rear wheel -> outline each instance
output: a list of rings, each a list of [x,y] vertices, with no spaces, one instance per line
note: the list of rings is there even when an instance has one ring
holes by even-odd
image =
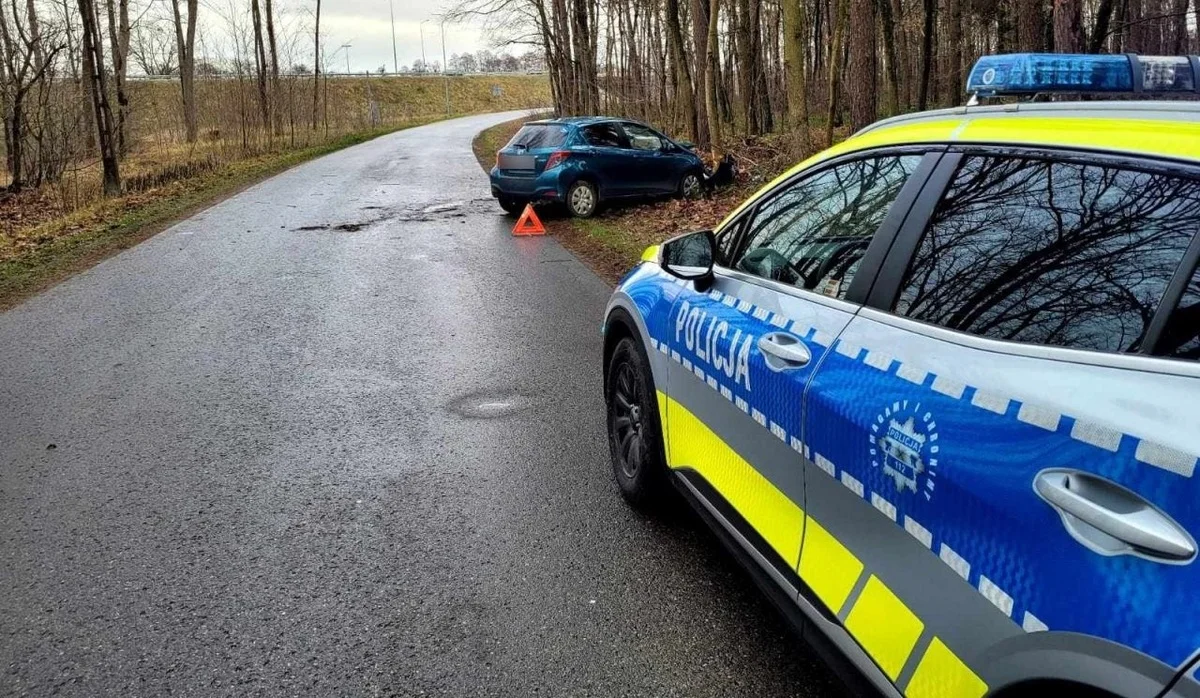
[[[585,180],[578,180],[568,188],[566,200],[567,207],[572,216],[583,218],[588,218],[595,214],[599,203],[598,194],[595,185]]]
[[[504,195],[498,196],[498,202],[501,207],[507,214],[515,216],[520,214],[526,205],[525,201]]]
[[[606,386],[607,418],[611,456],[615,478],[622,495],[629,504],[640,509],[648,509],[660,503],[666,469],[656,395],[647,359],[634,338],[626,337],[617,344],[610,360]]]

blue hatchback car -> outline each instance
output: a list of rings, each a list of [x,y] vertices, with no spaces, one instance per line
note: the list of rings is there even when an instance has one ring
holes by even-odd
[[[593,215],[602,203],[617,199],[673,195],[692,199],[701,193],[704,173],[704,163],[687,142],[677,142],[641,122],[604,117],[576,117],[531,122],[524,125],[505,147],[498,151],[496,164],[490,173],[492,193],[506,212],[518,214],[527,203],[547,201],[564,203],[572,215],[585,218]]]

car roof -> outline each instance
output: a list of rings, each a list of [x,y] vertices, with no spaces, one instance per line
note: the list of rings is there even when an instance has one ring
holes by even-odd
[[[1062,102],[1003,104],[959,107],[906,114],[876,122],[836,145],[805,160],[778,177],[736,208],[720,225],[726,224],[770,189],[799,172],[824,160],[858,151],[891,146],[931,144],[974,144],[1068,148],[1200,163],[1200,102],[1174,101],[1112,101],[1108,102]]]
[[[614,122],[624,122],[640,124],[642,123],[634,119],[604,116],[574,116],[572,117],[562,117],[550,119],[546,119],[529,122],[525,125],[543,125],[564,124],[580,126],[585,126],[599,123]]]
[[[941,143],[973,143],[1074,148],[1200,162],[1200,102],[1170,101],[1115,101],[1111,102],[1065,102],[1005,104],[961,107],[908,114],[882,120],[862,130],[838,146],[842,152],[881,145],[930,142]]]

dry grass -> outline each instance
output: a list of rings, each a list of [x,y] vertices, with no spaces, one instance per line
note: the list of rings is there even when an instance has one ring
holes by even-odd
[[[171,221],[258,180],[306,160],[388,132],[445,118],[445,86],[451,87],[451,116],[543,106],[551,100],[545,76],[458,76],[445,83],[437,78],[405,77],[329,79],[330,119],[311,130],[311,83],[305,91],[305,124],[293,124],[285,117],[281,132],[241,126],[244,112],[232,112],[216,103],[201,104],[201,140],[187,145],[180,136],[177,85],[170,81],[134,83],[131,131],[137,143],[122,164],[124,195],[106,199],[100,195],[99,163],[83,162],[56,184],[0,196],[0,307],[6,307],[72,272],[88,266],[114,250],[134,244]],[[217,89],[225,106],[244,97],[255,108],[250,84],[226,80],[198,83],[198,90],[212,100]],[[501,96],[493,96],[492,85],[500,85]],[[368,93],[378,108],[369,110]]]

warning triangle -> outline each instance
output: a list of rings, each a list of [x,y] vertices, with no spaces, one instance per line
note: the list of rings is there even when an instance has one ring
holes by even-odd
[[[522,214],[518,220],[512,231],[512,235],[517,236],[522,236],[545,235],[545,228],[536,214],[531,204],[527,204]]]

